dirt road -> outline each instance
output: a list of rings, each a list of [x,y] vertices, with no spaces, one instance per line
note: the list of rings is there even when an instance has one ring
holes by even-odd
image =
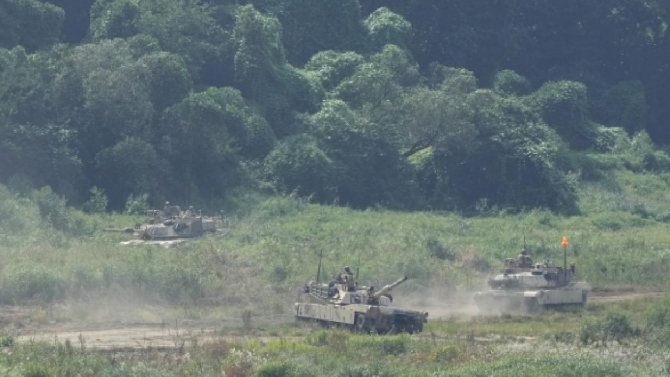
[[[117,349],[174,348],[190,345],[195,342],[200,344],[224,339],[228,341],[252,338],[271,339],[276,338],[257,331],[244,335],[242,330],[243,324],[241,318],[223,318],[214,320],[172,320],[168,322],[130,322],[114,321],[84,324],[70,323],[52,323],[14,328],[11,332],[16,334],[19,342],[40,341],[64,342],[68,340],[76,347],[84,346],[90,349],[112,350]],[[469,300],[453,304],[428,305],[422,309],[429,311],[431,319],[443,319],[457,317],[470,317],[478,314],[477,308]],[[648,297],[660,297],[662,292],[651,292],[604,290],[596,290],[590,298],[590,302],[603,303],[637,299]],[[0,325],[8,327],[24,314],[20,307],[0,307]],[[254,317],[255,328],[270,323],[277,324],[293,322],[291,315],[267,317]]]

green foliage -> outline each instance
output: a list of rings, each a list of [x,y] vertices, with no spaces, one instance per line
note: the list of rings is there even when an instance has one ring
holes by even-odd
[[[585,149],[594,145],[594,124],[589,120],[587,89],[585,85],[576,82],[562,81],[560,82],[550,82],[545,84],[527,100],[529,105],[540,113],[543,120],[559,134],[572,147],[576,149]]]
[[[187,96],[191,89],[192,85],[192,81],[186,65],[184,61],[180,56],[174,54],[163,52],[145,55],[138,60],[138,64],[146,68],[147,80],[151,101],[156,111],[160,111],[179,102]]]
[[[129,215],[144,215],[149,208],[149,202],[148,204],[149,196],[147,193],[144,193],[135,196],[134,197],[132,193],[127,199],[124,212]]]
[[[108,199],[103,190],[93,187],[90,191],[91,196],[88,201],[83,204],[82,210],[87,213],[103,213],[106,211],[108,203]]]
[[[624,129],[631,135],[646,129],[648,105],[646,98],[644,85],[639,81],[624,81],[617,84],[598,96],[592,102],[592,110],[594,118],[599,122],[611,127],[620,127]]]
[[[531,84],[529,80],[522,76],[511,70],[502,70],[496,74],[494,81],[494,90],[502,95],[511,95],[522,96],[530,94],[531,90]]]
[[[335,89],[332,95],[344,101],[353,108],[357,109],[367,105],[376,108],[387,101],[394,103],[400,99],[402,92],[402,87],[417,84],[419,76],[418,66],[409,53],[397,46],[387,44],[381,52],[370,57],[369,63],[360,65],[353,75],[342,81]]]
[[[27,299],[39,299],[45,302],[49,302],[64,298],[64,293],[65,279],[59,274],[52,269],[42,265],[12,265],[5,268],[8,270],[3,274],[1,282],[2,286],[2,292],[0,296],[4,302],[14,302]]]
[[[410,207],[418,205],[416,188],[409,177],[413,173],[407,163],[401,159],[396,149],[384,139],[377,125],[361,119],[341,100],[324,101],[321,111],[310,117],[310,133],[316,137],[322,149],[335,165],[334,184],[337,188],[338,198],[341,203],[361,208],[377,204],[393,207]]]
[[[38,190],[34,191],[33,195],[33,199],[39,210],[40,215],[45,222],[59,230],[65,230],[68,224],[68,217],[65,199],[60,197],[55,193],[52,190],[48,185]]]
[[[431,256],[441,260],[446,260],[451,261],[455,260],[457,256],[455,252],[449,248],[444,246],[438,239],[433,237],[429,237],[426,243],[426,246]]]
[[[405,47],[409,45],[412,34],[412,25],[403,18],[402,16],[392,12],[387,7],[382,7],[371,13],[365,21],[365,26],[367,27],[371,44],[374,51],[380,50],[385,46],[389,44]]]
[[[330,50],[317,53],[305,64],[305,70],[313,77],[327,90],[331,90],[337,86],[347,77],[351,76],[364,61],[362,56],[353,52],[346,52],[342,53]]]
[[[293,364],[285,361],[277,361],[264,364],[257,369],[254,374],[255,377],[292,377],[297,375],[296,368]]]
[[[191,94],[181,102],[165,110],[163,114],[161,123],[163,132],[159,140],[159,147],[162,154],[168,158],[172,166],[172,176],[177,180],[188,197],[195,197],[200,193],[208,196],[215,192],[219,193],[233,177],[231,173],[235,166],[235,158],[230,149],[230,138],[226,124],[227,113],[218,100],[222,89],[211,88],[204,92]]]
[[[407,352],[410,346],[410,338],[406,335],[397,335],[395,336],[381,336],[359,337],[352,338],[347,342],[347,346],[363,351],[370,351],[378,353],[385,356],[388,355],[392,355],[396,356]]]
[[[145,193],[161,201],[165,193],[163,185],[168,179],[169,168],[165,161],[160,157],[152,145],[138,138],[128,138],[111,147],[101,150],[95,158],[100,187],[105,187],[108,194],[111,208],[122,208],[129,196],[134,194],[138,195]]]
[[[22,46],[28,50],[33,51],[53,44],[59,41],[60,30],[62,26],[65,16],[63,9],[47,2],[35,0],[7,0],[0,4],[0,25],[4,25],[0,30],[0,47],[11,48],[18,45]]]
[[[438,144],[431,159],[425,160],[420,169],[420,181],[425,194],[435,205],[448,208],[468,206],[472,207],[484,198],[490,203],[519,208],[525,206],[534,207],[541,206],[568,213],[577,211],[574,185],[565,174],[558,170],[555,162],[561,142],[555,133],[538,119],[533,112],[516,99],[500,97],[491,92],[479,90],[467,95],[465,112],[456,107],[454,114],[462,126],[455,129],[462,133],[465,126],[473,130],[465,134],[467,142]]]
[[[181,56],[184,60],[192,77],[197,81],[206,80],[218,84],[232,82],[232,77],[220,77],[222,64],[226,59],[224,51],[230,39],[217,23],[212,13],[212,9],[196,0],[144,0],[139,2],[141,14],[136,26],[139,33],[148,35],[156,39],[163,50]]]
[[[632,335],[636,332],[632,327],[628,318],[626,315],[612,312],[610,312],[602,319],[586,321],[580,330],[579,336],[580,340],[583,344],[587,344],[600,341],[603,342],[615,340],[620,342],[625,338]]]
[[[360,5],[358,0],[343,0],[335,2],[328,0],[255,0],[250,1],[261,10],[277,17],[282,27],[281,40],[285,48],[286,57],[291,64],[298,66],[303,64],[310,59],[313,55],[326,50],[362,52],[365,46],[365,30],[361,18]]]
[[[98,0],[91,6],[90,13],[91,17],[90,32],[92,40],[97,40],[119,38],[125,38],[133,36],[137,33],[137,29],[136,24],[140,16],[140,9],[139,2],[135,0]]]
[[[257,11],[250,5],[237,9],[234,36],[236,52],[234,60],[235,76],[238,86],[245,97],[249,98],[260,106],[262,113],[271,125],[274,132],[278,137],[282,137],[294,134],[298,131],[295,127],[295,112],[310,112],[315,110],[321,100],[322,94],[317,86],[313,85],[305,76],[287,63],[281,41],[281,25],[275,17],[266,16]]]
[[[333,162],[318,146],[315,139],[305,134],[283,139],[267,157],[264,164],[270,182],[274,189],[282,193],[288,193],[294,191],[303,196],[313,195],[316,200],[327,202],[333,199],[333,180],[335,173]]]

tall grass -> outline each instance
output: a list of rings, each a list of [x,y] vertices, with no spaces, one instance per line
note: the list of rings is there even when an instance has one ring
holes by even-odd
[[[310,204],[308,200],[292,197],[270,197],[245,207],[224,232],[191,241],[168,250],[152,246],[124,247],[118,243],[129,236],[103,232],[106,227],[125,227],[134,225],[140,218],[115,214],[84,214],[69,207],[47,190],[40,190],[33,199],[17,196],[0,186],[0,285],[0,300],[7,302],[38,299],[47,302],[69,298],[85,297],[109,290],[129,292],[162,302],[188,305],[207,303],[284,314],[300,285],[316,278],[316,268],[322,253],[322,277],[329,278],[345,265],[356,266],[360,257],[360,278],[363,283],[380,286],[405,275],[411,279],[396,290],[400,299],[427,295],[428,290],[447,293],[456,289],[481,290],[487,275],[500,269],[505,258],[514,257],[525,244],[536,260],[551,259],[562,263],[561,238],[567,236],[570,243],[567,249],[569,262],[575,262],[580,276],[595,286],[619,284],[665,287],[670,267],[670,233],[666,230],[670,212],[669,177],[613,168],[599,181],[583,181],[579,188],[582,216],[564,217],[539,209],[513,214],[503,209],[483,209],[478,216],[468,217],[453,213],[429,212],[392,212],[380,208],[362,211],[339,207]]]

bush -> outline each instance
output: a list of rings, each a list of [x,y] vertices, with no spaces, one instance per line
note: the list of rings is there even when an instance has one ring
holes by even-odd
[[[65,199],[60,197],[52,191],[51,187],[45,186],[33,193],[33,199],[37,205],[42,219],[47,222],[56,229],[63,230],[67,228],[68,223],[66,203]]]
[[[288,362],[282,361],[275,361],[273,362],[267,363],[259,367],[256,371],[254,375],[256,377],[291,377],[296,375],[296,367]]]
[[[587,320],[582,326],[579,335],[580,341],[584,344],[600,341],[606,341],[615,340],[619,342],[625,338],[635,334],[636,333],[630,324],[628,317],[624,314],[610,312],[603,319]]]
[[[131,215],[144,215],[149,208],[148,200],[150,196],[146,193],[135,196],[130,195],[127,200],[125,206],[124,213]]]
[[[37,265],[29,265],[11,266],[5,267],[0,296],[6,302],[12,302],[18,300],[40,299],[49,302],[55,299],[61,299],[64,295],[65,281],[63,277],[53,270],[43,266]]]
[[[108,199],[103,190],[96,187],[93,187],[90,191],[91,195],[88,201],[82,205],[82,210],[87,213],[103,213],[106,211],[108,203]]]

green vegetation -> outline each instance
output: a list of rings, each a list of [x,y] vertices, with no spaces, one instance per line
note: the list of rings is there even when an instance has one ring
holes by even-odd
[[[73,206],[89,212],[122,211],[129,199],[144,196],[154,206],[168,200],[213,206],[237,191],[290,194],[359,209],[441,210],[471,213],[486,205],[517,212],[540,208],[567,215],[579,214],[577,185],[570,172],[587,170],[592,179],[617,160],[628,168],[661,173],[670,171],[670,158],[660,146],[670,140],[663,126],[666,70],[659,66],[665,57],[670,9],[659,1],[615,0],[601,4],[556,5],[546,1],[529,2],[513,0],[479,6],[463,0],[408,2],[400,1],[344,0],[335,4],[298,0],[129,0],[65,1],[10,0],[0,7],[0,21],[6,26],[0,34],[0,179],[0,184],[38,190],[47,186]],[[636,148],[635,140],[645,141],[639,164],[624,149]]]
[[[575,313],[545,313],[534,317],[478,318],[474,322],[448,321],[435,321],[419,336],[398,335],[394,336],[356,335],[340,330],[314,330],[305,326],[296,326],[293,332],[268,338],[232,340],[222,335],[204,342],[195,334],[175,341],[175,346],[163,350],[149,347],[131,352],[100,353],[87,349],[85,338],[73,343],[68,340],[63,344],[27,342],[18,344],[11,336],[3,337],[0,345],[5,351],[0,354],[0,365],[4,373],[34,376],[78,374],[84,376],[215,376],[223,373],[227,376],[463,376],[586,376],[597,375],[620,376],[634,375],[661,376],[667,374],[666,345],[648,341],[659,338],[655,333],[669,325],[659,320],[658,313],[668,312],[668,301],[644,299],[613,304],[589,306],[583,318]],[[581,342],[593,324],[606,328],[613,336],[585,345]],[[480,334],[474,328],[488,325],[488,331]],[[609,310],[604,317],[599,317],[599,310]],[[558,324],[562,322],[570,324],[562,329]]]
[[[562,260],[561,237],[569,237],[568,260],[576,262],[578,274],[597,288],[665,289],[669,273],[670,180],[668,82],[670,2],[653,0],[568,1],[375,0],[4,0],[0,6],[0,261],[0,303],[40,305],[40,322],[50,321],[55,304],[111,296],[163,304],[192,314],[201,307],[242,319],[248,333],[257,315],[288,315],[296,289],[313,278],[321,253],[325,277],[361,258],[361,280],[378,285],[406,275],[411,279],[398,290],[398,297],[414,297],[418,306],[456,290],[481,290],[483,279],[526,244],[534,258]],[[433,337],[361,337],[338,332],[315,332],[294,342],[280,340],[194,345],[167,361],[162,353],[118,361],[76,345],[17,344],[11,336],[0,338],[0,370],[3,374],[35,376],[68,375],[148,376],[159,375],[296,376],[492,375],[517,376],[663,374],[670,369],[656,353],[622,361],[588,352],[612,344],[632,348],[638,340],[658,349],[670,346],[668,302],[635,301],[648,315],[621,302],[614,311],[590,303],[583,318],[571,312],[545,313],[536,317],[438,321],[427,326]],[[127,235],[103,232],[105,228],[126,228],[143,221],[143,213],[167,200],[213,213],[225,209],[230,225],[222,232],[165,250],[145,245],[133,248],[118,246]],[[520,343],[516,350],[473,340],[477,337],[535,337],[559,351],[540,353]],[[292,327],[272,331],[303,331]]]

